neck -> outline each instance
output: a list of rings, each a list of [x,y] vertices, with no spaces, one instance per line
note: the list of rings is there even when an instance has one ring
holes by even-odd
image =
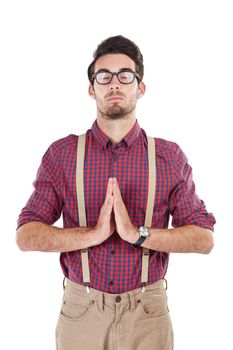
[[[126,119],[124,118],[115,120],[107,119],[98,116],[97,119],[97,123],[99,127],[109,138],[114,145],[118,144],[128,133],[133,127],[136,121],[136,117],[132,118],[128,118]]]

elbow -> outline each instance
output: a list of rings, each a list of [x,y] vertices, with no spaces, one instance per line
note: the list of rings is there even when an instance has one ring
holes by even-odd
[[[204,243],[202,247],[203,249],[202,253],[205,254],[209,254],[212,250],[214,247],[214,241],[213,234],[211,230],[207,230],[206,228],[207,231],[205,235]]]
[[[16,232],[16,244],[21,251],[27,251],[29,250],[28,247],[27,241],[25,233],[25,229],[24,231],[23,227],[20,227]]]

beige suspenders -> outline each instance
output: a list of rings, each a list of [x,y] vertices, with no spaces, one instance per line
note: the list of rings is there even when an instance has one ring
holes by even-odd
[[[79,136],[78,141],[77,157],[76,168],[76,183],[77,199],[78,207],[79,223],[80,227],[86,227],[87,225],[86,214],[85,204],[84,191],[84,164],[85,150],[85,146],[86,134],[84,134]],[[88,255],[88,249],[86,248],[81,250],[82,269],[83,275],[83,279],[84,283],[87,287],[87,291],[90,292],[89,285],[90,287],[90,275]]]
[[[156,184],[156,164],[155,145],[154,138],[147,136],[148,142],[148,161],[149,173],[148,180],[149,178],[148,185],[148,193],[147,204],[145,220],[144,226],[149,227],[153,226],[152,225],[153,211],[155,196]],[[148,280],[149,260],[149,249],[143,247],[142,260],[141,283],[144,284],[149,281]],[[143,290],[144,292],[144,287]]]
[[[85,146],[86,134],[84,134],[79,136],[78,141],[77,157],[76,170],[76,177],[77,199],[78,206],[79,220],[80,227],[86,227],[87,225],[85,205],[84,190],[84,182],[83,178],[84,168]],[[156,168],[155,145],[154,138],[147,136],[148,142],[148,160],[149,172],[148,195],[146,213],[144,226],[151,227],[152,225],[153,210],[155,197],[156,183]],[[90,292],[89,285],[90,287],[90,276],[88,256],[88,249],[82,249],[81,252],[82,265],[83,279],[84,283],[87,287],[87,291]],[[143,291],[145,290],[144,285],[148,280],[149,258],[149,251],[147,248],[143,248],[142,259],[142,263],[141,282],[143,286]]]

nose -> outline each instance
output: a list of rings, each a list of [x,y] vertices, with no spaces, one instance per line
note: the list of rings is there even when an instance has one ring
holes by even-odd
[[[110,81],[109,87],[110,91],[119,90],[120,90],[120,83],[116,75],[114,75],[111,82]]]

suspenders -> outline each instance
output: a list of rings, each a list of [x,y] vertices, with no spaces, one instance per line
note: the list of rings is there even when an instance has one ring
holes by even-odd
[[[155,145],[154,138],[147,136],[148,142],[148,165],[149,169],[148,184],[148,193],[146,213],[144,226],[149,227],[153,226],[152,225],[153,211],[155,196],[156,186],[156,164]],[[142,259],[142,263],[141,282],[143,286],[143,293],[145,289],[144,284],[149,281],[148,280],[149,260],[149,249],[145,248],[143,248]]]
[[[79,221],[80,227],[86,227],[87,225],[85,204],[84,191],[84,180],[83,176],[84,170],[85,144],[86,138],[86,134],[84,134],[79,136],[78,141],[76,172],[77,202],[78,204]],[[148,180],[149,178],[148,189],[148,195],[146,213],[144,226],[148,227],[152,226],[153,209],[155,197],[156,183],[156,176],[155,145],[154,138],[147,136],[148,142],[148,161],[149,173]],[[90,276],[88,256],[88,249],[81,250],[82,268],[83,278],[84,284],[87,288],[87,292],[90,292]],[[144,286],[148,280],[149,258],[149,251],[147,248],[143,248],[142,257],[142,269],[141,274],[142,292],[144,292],[145,288]]]
[[[82,228],[87,226],[86,213],[85,205],[84,190],[84,180],[83,178],[84,168],[85,146],[86,134],[84,134],[79,136],[78,141],[77,157],[76,170],[76,182],[77,200],[78,206],[79,224]],[[82,269],[83,277],[84,284],[87,286],[87,291],[90,292],[89,288],[90,284],[90,274],[88,256],[88,249],[87,248],[81,250]]]

